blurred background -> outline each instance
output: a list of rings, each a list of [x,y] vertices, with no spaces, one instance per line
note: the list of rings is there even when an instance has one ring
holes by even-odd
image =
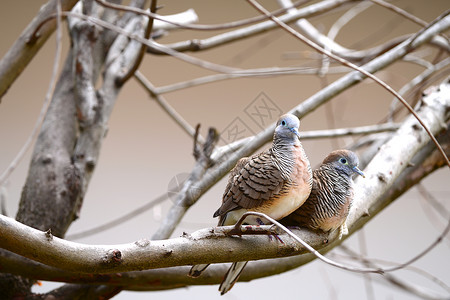
[[[135,80],[131,79],[122,90],[109,123],[109,130],[103,144],[99,161],[85,198],[80,217],[69,229],[68,235],[77,233],[112,220],[166,193],[174,178],[190,172],[194,164],[192,153],[192,139],[174,123],[148,95]],[[320,77],[312,75],[296,75],[226,80],[164,94],[170,104],[193,126],[200,123],[204,137],[210,125],[222,132],[239,122],[245,125],[247,136],[260,130],[261,123],[247,113],[258,100],[270,103],[280,112],[286,112],[343,74]],[[370,283],[360,275],[336,269],[316,260],[298,269],[283,274],[236,285],[222,299],[269,299],[286,296],[303,299],[417,299],[412,295],[388,284],[379,275],[372,275]],[[343,243],[358,252],[365,248],[369,257],[396,262],[404,262],[426,248],[440,234],[447,221],[438,217],[414,188],[385,209],[359,232]],[[22,146],[34,127],[49,84],[56,45],[54,35],[46,44],[2,99],[0,106],[0,172],[6,169]],[[317,54],[278,28],[269,32],[213,49],[189,54],[213,62],[239,68],[320,66]],[[300,131],[360,126],[375,124],[384,118],[392,101],[392,96],[371,81],[366,80],[302,119]],[[382,7],[373,5],[352,19],[339,33],[335,41],[349,48],[367,49],[401,35],[417,32],[421,27]],[[164,15],[177,13],[193,7],[201,24],[223,23],[259,15],[246,1],[164,1],[157,2],[164,7],[157,12]],[[88,244],[111,244],[126,243],[151,236],[172,204],[170,199],[110,230],[76,240]],[[146,55],[140,70],[156,86],[162,86],[214,73],[169,57]],[[2,29],[1,58],[46,1],[2,0],[0,12],[0,23]],[[190,209],[173,236],[216,225],[212,215],[220,204],[226,180],[221,180]],[[200,286],[161,292],[122,292],[114,299],[174,299],[182,297],[201,299],[219,299],[218,286]],[[450,242],[446,239],[413,265],[450,285]],[[392,3],[429,22],[449,8],[447,0],[399,0]],[[5,189],[8,215],[15,216],[28,168],[31,150],[9,179]],[[422,66],[400,61],[376,74],[397,90],[424,70]],[[357,138],[349,137],[333,140],[326,139],[302,142],[313,166],[317,166],[332,149],[344,148]],[[449,171],[443,168],[422,181],[429,192],[449,210]],[[416,272],[402,270],[395,273],[402,279],[448,295],[440,286]],[[220,32],[179,30],[164,37],[158,42],[166,43],[212,36]],[[343,7],[325,15],[308,20],[324,33],[349,7]],[[434,57],[437,49],[422,47],[418,52],[425,58]],[[45,282],[34,291],[43,292],[56,287],[57,283]],[[276,1],[260,1],[270,11],[279,8]],[[65,54],[71,44],[65,27],[63,45]],[[339,248],[332,252],[340,255]],[[270,122],[277,120],[279,112]]]

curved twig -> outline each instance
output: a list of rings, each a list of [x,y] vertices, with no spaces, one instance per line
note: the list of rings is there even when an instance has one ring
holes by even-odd
[[[385,269],[377,268],[361,268],[344,265],[327,258],[321,254],[307,243],[300,238],[291,231],[286,227],[274,219],[270,217],[263,213],[250,211],[245,213],[244,213],[234,226],[233,234],[241,230],[241,226],[246,218],[246,217],[251,215],[258,216],[264,219],[268,220],[298,242],[311,253],[315,256],[320,260],[328,264],[341,269],[354,272],[361,273],[373,273],[382,274],[385,272],[389,272]]]

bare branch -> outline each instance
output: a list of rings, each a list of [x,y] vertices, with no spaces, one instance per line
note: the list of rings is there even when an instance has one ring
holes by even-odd
[[[202,40],[194,40],[184,41],[166,45],[165,46],[177,51],[197,51],[204,50],[219,46],[227,43],[236,41],[274,29],[276,26],[272,21],[266,21],[254,25],[228,32]],[[326,0],[298,10],[292,14],[280,16],[280,20],[286,23],[289,23],[299,19],[322,13],[351,2],[351,0]],[[155,54],[164,54],[168,52],[162,52],[158,49],[149,47],[150,51]],[[293,7],[292,3],[288,7]]]
[[[166,200],[168,196],[166,193],[149,202],[113,220],[85,231],[79,232],[72,234],[68,234],[65,239],[71,240],[75,240],[97,234],[104,231],[111,229],[122,224],[147,211],[152,208],[156,205]]]
[[[390,3],[386,2],[382,0],[370,0],[370,1],[391,10],[409,20],[423,27],[427,26],[429,24],[423,20],[396,6]]]
[[[399,278],[399,277],[392,274],[387,273],[382,277],[378,277],[387,281],[391,284],[407,292],[424,299],[435,300],[441,300],[448,299],[448,297],[439,294],[433,291],[429,291],[424,288],[408,282]],[[342,250],[350,255],[352,260],[357,260],[361,261],[364,265],[373,267],[376,266],[374,259],[369,259],[363,256],[357,254],[356,252],[344,245],[340,245]],[[409,265],[406,269],[410,269]]]
[[[371,49],[357,51],[343,47],[327,37],[317,30],[313,25],[303,18],[299,20],[295,23],[300,32],[312,41],[323,48],[330,49],[331,53],[335,53],[341,57],[353,62],[361,61],[362,62],[366,62],[403,42],[403,41],[409,37],[402,37],[391,41],[383,45],[378,46]],[[432,42],[437,44],[439,47],[443,47],[448,52],[450,48],[447,40],[437,36]],[[282,7],[289,7],[292,5],[291,0],[278,0],[278,1]],[[295,8],[288,10],[288,14],[293,14],[297,13]]]
[[[332,138],[337,138],[345,136],[362,135],[366,134],[370,134],[389,131],[394,131],[398,129],[400,125],[392,123],[384,123],[386,124],[373,125],[349,128],[341,128],[325,130],[303,131],[300,132],[300,136],[301,140],[317,139]],[[247,144],[254,137],[247,137],[226,145],[216,148],[213,154],[214,160],[219,161],[233,152]]]
[[[217,143],[219,135],[215,128],[209,128],[208,136],[203,146],[203,152],[197,151],[196,163],[188,178],[184,183],[179,193],[176,198],[175,202],[170,209],[164,220],[161,223],[157,231],[153,234],[152,239],[165,239],[169,238],[181,220],[188,209],[195,203],[199,196],[199,191],[197,186],[198,182],[202,179],[207,171],[211,166],[213,162],[211,156],[212,151]],[[197,138],[194,141],[194,150],[197,146]]]
[[[136,71],[134,75],[138,81],[148,92],[152,98],[154,98],[159,105],[185,132],[192,137],[193,137],[195,133],[195,129],[168,103],[164,97],[160,95],[160,94],[147,78],[140,72]],[[199,136],[199,141],[204,143],[204,138],[201,136]]]
[[[146,51],[146,46],[142,43],[141,46],[139,53],[136,58],[133,64],[126,72],[126,73],[116,79],[116,84],[121,85],[122,85],[130,78],[134,75],[142,61],[143,58]],[[153,30],[154,18],[149,17],[147,21],[146,29],[145,30],[144,37],[145,39],[149,39],[152,31]],[[152,0],[150,6],[150,10],[151,14],[156,12],[157,4],[157,0]]]
[[[131,12],[138,14],[147,16],[160,22],[160,26],[165,29],[170,28],[179,28],[195,30],[204,30],[208,31],[213,30],[220,30],[233,28],[252,24],[267,19],[267,17],[259,15],[255,17],[223,24],[212,24],[208,25],[200,24],[188,24],[199,20],[192,9],[185,12],[187,17],[183,17],[179,18],[185,22],[178,21],[178,18],[169,18],[166,16],[162,16],[148,11],[127,6],[109,3],[103,0],[94,0],[98,3],[106,7],[112,8],[117,10]],[[286,8],[281,8],[271,13],[277,16],[283,13],[288,9],[300,6],[312,0],[301,0],[294,3],[292,7]],[[188,16],[187,13],[191,13]],[[187,23],[186,20],[190,20]]]
[[[39,13],[31,22],[1,60],[0,63],[0,85],[0,100],[11,85],[24,69],[53,32],[56,27],[56,19],[52,22],[47,23],[46,26],[42,27],[35,39],[30,39],[31,34],[35,31],[36,26],[46,19],[49,15],[53,15],[56,11],[58,0],[49,0],[41,9]],[[78,0],[61,0],[61,9],[64,11],[70,10]]]

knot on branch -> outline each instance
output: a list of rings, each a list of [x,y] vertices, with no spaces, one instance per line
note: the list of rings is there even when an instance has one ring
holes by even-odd
[[[53,240],[53,235],[51,231],[51,229],[49,229],[45,232],[45,236],[47,240],[48,242],[49,240],[49,242]]]
[[[122,262],[122,255],[120,250],[116,249],[112,249],[108,251],[103,258],[103,262],[107,264],[108,264],[112,263],[117,264]]]
[[[142,248],[146,247],[150,245],[150,241],[149,240],[144,238],[145,239],[141,239],[135,242],[135,246],[136,244],[137,246]]]

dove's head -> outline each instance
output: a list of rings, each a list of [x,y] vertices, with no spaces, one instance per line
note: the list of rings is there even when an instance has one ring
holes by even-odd
[[[326,164],[330,165],[338,171],[347,175],[350,177],[355,173],[365,177],[363,172],[358,168],[359,160],[357,156],[354,152],[347,150],[337,150],[330,153],[324,160],[322,164]]]
[[[277,139],[281,139],[292,140],[296,141],[299,140],[299,133],[298,131],[300,123],[299,119],[294,115],[292,114],[286,114],[281,116],[277,122],[275,131],[274,136],[274,140]]]

